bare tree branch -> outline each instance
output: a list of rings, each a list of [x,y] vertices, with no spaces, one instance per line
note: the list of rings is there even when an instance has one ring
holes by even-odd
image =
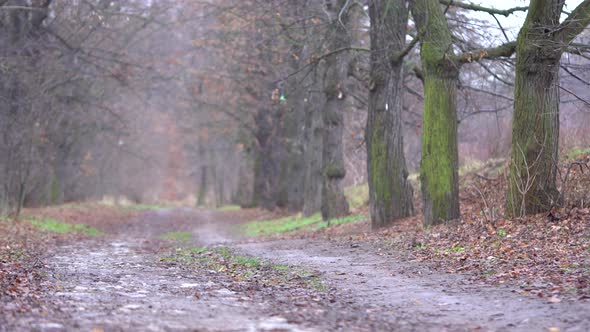
[[[560,26],[557,30],[556,36],[557,40],[563,43],[564,47],[567,47],[576,37],[579,34],[590,24],[590,0],[585,0],[577,6]]]
[[[450,0],[439,0],[440,3],[448,6],[452,6],[469,10],[485,12],[491,15],[501,15],[507,17],[517,12],[522,11],[527,11],[529,7],[516,7],[502,10],[483,6],[469,3],[465,3],[460,1]]]
[[[460,64],[475,62],[485,59],[492,59],[504,57],[510,57],[515,53],[516,49],[516,42],[510,42],[503,44],[496,47],[482,49],[463,53],[454,59],[454,60]]]

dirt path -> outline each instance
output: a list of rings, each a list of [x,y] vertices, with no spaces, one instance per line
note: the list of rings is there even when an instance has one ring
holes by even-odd
[[[52,269],[58,290],[53,295],[61,306],[61,312],[57,315],[40,320],[36,317],[20,319],[17,326],[19,330],[33,330],[50,331],[73,330],[92,331],[99,328],[108,331],[180,331],[205,329],[220,330],[227,327],[227,320],[247,329],[255,329],[271,322],[267,319],[255,316],[245,303],[238,302],[239,296],[218,283],[213,282],[197,274],[191,273],[178,268],[164,268],[157,263],[153,254],[144,250],[139,239],[130,239],[124,242],[89,242],[63,247],[47,262]],[[199,294],[200,299],[195,301],[195,294]]]
[[[240,295],[228,289],[224,278],[213,278],[207,273],[198,273],[178,267],[162,265],[158,253],[158,242],[153,240],[166,228],[169,220],[177,219],[175,227],[201,225],[204,231],[209,227],[207,215],[193,216],[201,218],[189,221],[186,211],[160,211],[146,214],[128,225],[120,225],[119,235],[102,239],[91,240],[61,247],[45,260],[46,270],[54,289],[47,292],[45,300],[49,305],[42,314],[29,314],[8,318],[8,324],[0,327],[0,331],[271,331],[275,330],[294,331],[305,331],[288,323],[283,317],[265,315],[267,303],[249,303]]]
[[[35,314],[27,313],[5,318],[7,322],[0,331],[312,331],[339,330],[454,331],[543,331],[555,326],[564,331],[586,331],[590,329],[590,303],[546,303],[514,294],[508,289],[475,284],[463,276],[435,273],[411,264],[397,262],[386,254],[366,243],[351,243],[345,240],[331,241],[298,240],[252,243],[231,242],[228,229],[232,223],[213,212],[185,210],[164,210],[145,214],[130,223],[119,225],[109,231],[114,235],[61,247],[45,259],[46,273],[53,286],[44,296],[47,306]],[[170,231],[189,231],[194,234],[195,246],[223,244],[245,253],[279,263],[300,266],[317,271],[327,286],[327,290],[319,293],[313,291],[287,288],[259,289],[254,292],[235,287],[228,277],[214,271],[192,270],[179,265],[166,265],[161,262],[159,236]]]
[[[558,328],[562,331],[590,331],[590,303],[560,303],[550,304],[540,299],[532,299],[519,295],[504,287],[493,287],[470,281],[467,276],[436,273],[415,265],[397,262],[385,253],[369,244],[363,243],[344,243],[339,241],[319,242],[304,240],[291,240],[289,241],[266,242],[238,245],[244,252],[287,264],[310,266],[323,272],[330,284],[362,306],[377,306],[382,311],[391,313],[408,321],[418,323],[417,330],[426,330],[434,325],[433,331],[456,331],[460,330],[481,331],[547,331],[551,328]]]

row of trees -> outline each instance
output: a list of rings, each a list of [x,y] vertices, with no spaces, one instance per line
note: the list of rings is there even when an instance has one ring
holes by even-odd
[[[463,68],[481,61],[486,77],[507,83],[508,99],[513,99],[514,116],[508,193],[506,203],[506,214],[517,216],[545,211],[559,203],[556,179],[558,160],[560,90],[559,71],[562,54],[572,52],[584,57],[588,47],[575,44],[576,37],[583,33],[590,20],[590,1],[584,1],[562,19],[565,1],[531,1],[529,6],[501,10],[457,1],[431,0],[310,1],[279,1],[263,2],[251,0],[215,5],[219,15],[232,23],[216,30],[234,48],[222,56],[226,72],[241,78],[232,80],[232,91],[240,91],[236,106],[239,112],[230,113],[251,132],[244,140],[254,167],[254,201],[268,208],[285,207],[310,213],[320,210],[326,220],[349,213],[342,186],[346,171],[343,154],[343,132],[346,108],[368,108],[365,139],[372,225],[377,227],[413,214],[413,190],[409,182],[404,150],[403,123],[408,76],[415,76],[422,82],[423,100],[422,142],[420,172],[424,219],[426,225],[459,217],[458,152],[458,96]],[[511,40],[500,24],[499,28],[506,40],[498,45],[480,45],[481,39],[464,33],[458,19],[469,19],[471,11],[484,12],[494,17],[526,12],[527,17],[516,40]],[[514,80],[492,64],[496,59],[509,64],[514,61]]]
[[[425,225],[459,217],[458,140],[459,123],[472,130],[467,121],[477,114],[497,116],[502,109],[515,109],[506,213],[516,216],[547,210],[560,202],[556,183],[559,131],[560,75],[568,74],[577,84],[589,85],[577,67],[561,64],[563,54],[586,62],[589,48],[579,41],[590,19],[590,1],[583,1],[572,11],[564,13],[564,0],[531,1],[529,6],[499,10],[452,0],[267,0],[171,1],[40,0],[23,3],[17,0],[0,2],[1,69],[0,92],[6,102],[0,108],[0,205],[2,213],[17,212],[23,204],[48,204],[106,195],[124,195],[138,200],[181,199],[193,192],[197,204],[237,202],[245,206],[288,209],[309,215],[321,211],[326,221],[349,213],[344,188],[353,170],[357,181],[368,181],[372,224],[376,228],[415,213],[414,190],[408,180],[408,165],[419,163]],[[527,12],[527,17],[516,40],[503,28],[498,17]],[[490,14],[499,24],[495,29],[477,20],[483,28],[473,27],[473,11]],[[492,43],[486,38],[493,32],[506,40]],[[421,150],[413,136],[420,135]]]
[[[164,78],[158,71],[162,66],[152,57],[158,53],[146,51],[155,41],[145,39],[164,25],[159,19],[171,16],[172,3],[166,2],[150,5],[143,1],[67,0],[0,1],[0,95],[3,101],[0,106],[0,215],[18,215],[23,205],[43,205],[120,194],[139,198],[142,191],[150,187],[138,177],[161,176],[154,166],[157,162],[145,153],[156,145],[146,136],[160,117],[149,111],[149,92],[152,85],[145,82],[161,82]]]

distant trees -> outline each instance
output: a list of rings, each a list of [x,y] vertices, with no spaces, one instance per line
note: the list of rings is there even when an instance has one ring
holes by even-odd
[[[344,111],[350,102],[346,95],[346,83],[352,61],[349,53],[353,37],[350,30],[358,29],[359,12],[363,9],[355,3],[344,1],[321,3],[314,1],[285,1],[261,4],[257,1],[243,1],[236,5],[229,0],[216,14],[223,22],[230,13],[233,19],[229,25],[208,27],[231,45],[256,40],[254,48],[243,47],[226,53],[220,51],[229,45],[214,43],[209,38],[204,42],[210,52],[218,52],[226,56],[224,64],[216,67],[218,75],[223,77],[239,91],[236,105],[227,104],[227,99],[216,102],[227,105],[221,113],[236,121],[244,128],[248,128],[240,139],[249,151],[253,169],[253,204],[267,208],[287,208],[293,211],[302,210],[308,215],[321,211],[326,220],[348,214],[348,205],[344,196],[342,183],[345,173],[343,146]],[[334,56],[324,56],[332,51]]]
[[[236,98],[231,101],[222,93],[216,103],[224,106],[220,112],[243,128],[240,139],[250,157],[253,171],[253,202],[267,208],[286,208],[309,215],[321,209],[325,220],[348,213],[348,207],[342,189],[346,173],[342,147],[342,136],[345,110],[349,107],[369,108],[365,137],[371,217],[373,226],[378,227],[413,213],[412,195],[404,153],[404,113],[408,107],[403,101],[409,94],[422,99],[422,93],[406,86],[408,74],[416,75],[423,83],[424,113],[412,113],[412,117],[423,117],[419,129],[422,138],[420,178],[425,226],[459,217],[459,160],[458,135],[459,121],[475,114],[500,112],[494,109],[458,116],[459,108],[463,108],[469,93],[498,97],[510,102],[513,97],[485,91],[496,82],[503,84],[502,93],[509,93],[513,83],[509,73],[517,46],[504,31],[505,43],[493,47],[478,33],[460,21],[468,16],[464,10],[474,10],[497,16],[508,16],[527,7],[516,7],[502,10],[455,1],[420,0],[406,1],[368,1],[369,23],[361,14],[363,5],[354,1],[249,1],[233,2],[229,0],[211,10],[225,25],[212,28],[223,43],[207,40],[206,48],[224,59],[213,74],[232,86]],[[368,50],[355,45],[363,42],[371,43],[370,58],[356,57],[355,52]],[[480,75],[485,87],[478,88],[460,79]],[[417,55],[413,50],[414,45],[420,45],[419,64],[413,62]],[[463,69],[466,64],[481,62],[479,69]],[[489,61],[500,58],[508,59],[495,66]],[[366,28],[370,33],[357,40],[360,31]],[[352,88],[350,76],[359,81],[359,85]],[[516,79],[515,104],[520,99]],[[407,23],[410,9],[414,25]],[[412,42],[406,46],[407,35],[412,35]],[[240,45],[228,51],[227,45]],[[494,72],[500,67],[507,72]]]
[[[107,160],[118,147],[117,143],[99,148],[94,143],[99,136],[106,143],[124,135],[122,118],[106,101],[112,97],[112,87],[129,85],[133,62],[123,55],[125,49],[148,24],[149,17],[146,8],[136,4],[118,4],[111,1],[86,1],[72,6],[72,2],[41,0],[37,1],[3,1],[0,5],[0,61],[2,74],[0,80],[0,97],[7,102],[0,105],[0,215],[10,214],[17,217],[23,205],[54,204],[65,200],[80,199],[106,191],[98,179],[100,166],[110,164]]]

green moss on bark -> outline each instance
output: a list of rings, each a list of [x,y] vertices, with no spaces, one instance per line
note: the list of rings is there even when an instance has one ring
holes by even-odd
[[[457,128],[456,97],[459,69],[457,64],[450,59],[454,58],[451,34],[446,19],[438,0],[416,0],[411,2],[411,10],[421,35],[421,57],[423,69],[425,98],[424,105],[422,145],[422,157],[420,174],[424,204],[424,222],[426,226],[459,217]]]
[[[428,76],[425,82],[425,99],[421,170],[420,174],[425,206],[425,224],[428,225],[437,223],[443,220],[453,219],[459,217],[458,192],[458,166],[456,105],[455,97],[456,93],[456,81],[452,79],[440,79]]]
[[[371,157],[371,169],[370,180],[374,194],[379,201],[388,202],[391,200],[390,182],[386,180],[390,177],[387,167],[387,145],[385,141],[383,123],[378,120],[374,125],[370,151]]]

